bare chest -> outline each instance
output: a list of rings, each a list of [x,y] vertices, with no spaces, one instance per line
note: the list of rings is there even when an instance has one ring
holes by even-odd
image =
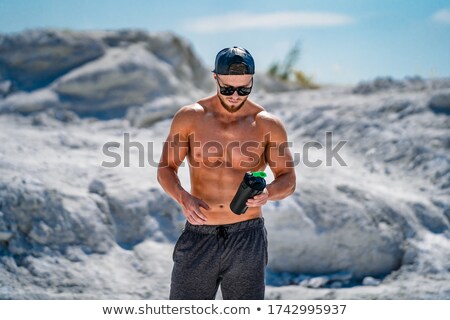
[[[216,168],[222,167],[237,168],[241,169],[246,168],[250,170],[258,165],[264,159],[264,137],[260,130],[252,119],[248,118],[238,122],[225,124],[219,121],[207,120],[197,125],[189,141],[190,148],[189,157],[191,164]]]

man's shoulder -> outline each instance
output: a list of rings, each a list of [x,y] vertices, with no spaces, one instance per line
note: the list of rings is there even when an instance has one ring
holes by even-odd
[[[283,138],[286,134],[286,130],[284,125],[281,119],[275,115],[263,109],[259,112],[257,114],[255,119],[258,127],[262,129],[264,136],[270,139],[279,139],[276,137]]]
[[[205,111],[205,108],[197,102],[195,103],[194,103],[182,106],[176,113],[175,115],[192,116],[197,115],[195,114],[201,113]]]
[[[186,105],[183,106],[175,113],[174,118],[175,121],[181,121],[185,122],[187,121],[191,121],[205,112],[205,108],[201,105],[198,103],[194,103]]]
[[[191,104],[182,106],[175,114],[173,117],[171,127],[171,131],[177,132],[181,133],[186,136],[190,134],[195,126],[196,120],[198,119],[199,115],[204,113],[203,107],[197,103],[193,103]]]
[[[265,126],[274,127],[278,127],[283,126],[283,124],[280,118],[269,112],[263,109],[261,111],[257,113],[256,117],[256,121],[260,123]]]

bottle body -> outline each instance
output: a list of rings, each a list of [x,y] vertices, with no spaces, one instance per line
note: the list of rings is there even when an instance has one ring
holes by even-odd
[[[255,196],[256,195],[261,194],[266,186],[266,182],[264,178],[266,176],[264,172],[246,172],[242,181],[233,199],[230,204],[230,208],[234,213],[239,215],[243,214],[247,211],[248,207],[246,205],[247,200]]]

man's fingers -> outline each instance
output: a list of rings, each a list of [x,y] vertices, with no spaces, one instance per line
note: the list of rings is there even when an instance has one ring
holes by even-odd
[[[261,199],[268,198],[268,194],[264,193],[256,195],[252,198],[254,199],[258,199],[257,200]]]
[[[209,210],[210,208],[208,204],[202,200],[194,197],[192,197],[192,199],[190,203],[185,207],[185,215],[189,222],[193,224],[204,224],[205,221],[207,221],[207,217],[201,212],[200,207],[205,208],[203,209]]]
[[[195,213],[196,212],[190,212],[192,213],[188,213],[187,217],[189,222],[192,224],[196,225],[203,224],[203,223]]]
[[[187,220],[192,224],[196,224],[195,223],[192,218],[191,216],[186,216]]]
[[[267,190],[266,188],[263,192],[257,195],[256,195],[252,198],[250,198],[250,199],[262,201],[265,199],[268,199],[269,195]]]
[[[207,211],[209,208],[208,204],[206,204],[203,200],[199,199],[197,199],[198,201],[195,206],[193,211],[199,218],[205,221],[207,220],[206,216],[201,212],[200,207],[204,207]]]
[[[263,205],[268,202],[264,199],[248,199],[246,203],[247,206],[250,207],[258,207]]]
[[[203,200],[199,199],[199,206],[200,206],[206,209],[207,210],[209,210],[210,209],[209,205],[205,202]]]
[[[202,213],[201,212],[199,206],[197,206],[193,211],[194,214],[199,218],[205,221],[207,220],[206,216]]]
[[[264,198],[251,198],[247,200],[248,202],[253,203],[257,203],[266,201],[267,200],[263,197]]]

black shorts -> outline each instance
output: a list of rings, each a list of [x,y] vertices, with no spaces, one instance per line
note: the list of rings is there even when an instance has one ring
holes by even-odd
[[[193,225],[187,222],[183,231],[175,245],[173,253],[174,266],[172,272],[170,294],[170,299],[184,299],[201,300],[214,299],[220,283],[223,299],[264,299],[265,285],[265,269],[268,261],[267,246],[267,232],[265,228],[263,218],[258,218],[236,223],[223,225]]]

